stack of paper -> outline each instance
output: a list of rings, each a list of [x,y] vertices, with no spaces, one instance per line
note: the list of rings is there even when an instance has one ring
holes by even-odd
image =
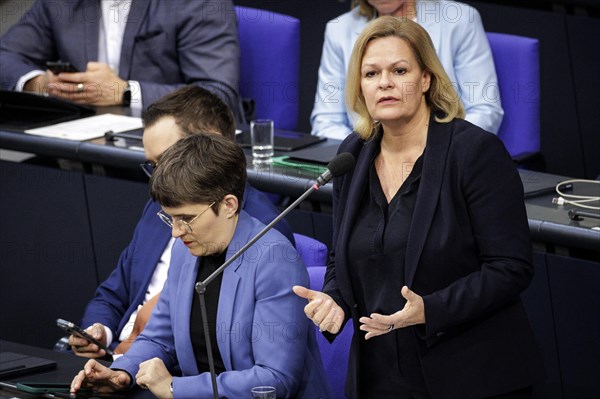
[[[103,137],[108,130],[117,133],[136,129],[140,129],[143,127],[141,119],[142,118],[111,114],[104,114],[56,124],[38,128],[26,130],[25,133],[42,136],[58,138],[77,141],[83,141]]]

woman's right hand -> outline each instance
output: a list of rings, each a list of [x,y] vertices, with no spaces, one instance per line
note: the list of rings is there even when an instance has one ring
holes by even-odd
[[[333,334],[337,334],[340,330],[345,317],[343,309],[328,295],[319,291],[311,290],[301,286],[293,286],[294,293],[300,297],[308,300],[309,302],[304,309],[306,315],[314,324],[318,326],[320,331],[327,331]]]
[[[91,388],[102,393],[106,393],[118,391],[126,389],[131,383],[131,378],[127,372],[120,370],[113,370],[105,366],[94,360],[89,360],[84,367],[74,378],[71,384],[70,391],[71,393],[75,393],[81,389],[86,388]]]

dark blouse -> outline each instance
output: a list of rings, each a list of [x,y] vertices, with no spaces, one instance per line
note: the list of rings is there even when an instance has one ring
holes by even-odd
[[[401,294],[401,289],[405,283],[405,260],[406,246],[419,186],[422,168],[422,156],[418,159],[408,177],[388,204],[377,175],[374,162],[380,151],[378,151],[371,163],[368,182],[361,200],[360,209],[355,220],[354,227],[349,237],[348,250],[349,268],[352,287],[359,315],[368,316],[372,313],[390,315],[402,309],[406,302]],[[402,392],[409,392],[413,394],[426,391],[417,352],[417,346],[412,328],[405,328],[365,341],[364,332],[360,330],[359,349],[359,383],[360,397],[391,397],[402,398]]]
[[[216,324],[218,304],[223,274],[221,274],[208,284],[204,295],[207,311],[210,340],[212,349],[216,373],[218,374],[226,370],[217,345],[216,334]],[[210,371],[209,366],[200,304],[198,295],[194,295],[192,304],[190,320],[190,331],[192,344],[194,353],[198,367],[200,373]],[[225,262],[226,250],[220,254],[212,256],[206,256],[198,259],[199,265],[199,271],[195,282],[203,281],[219,267]]]

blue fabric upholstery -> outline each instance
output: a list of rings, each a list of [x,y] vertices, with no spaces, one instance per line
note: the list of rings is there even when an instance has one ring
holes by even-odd
[[[501,101],[505,113],[498,134],[513,158],[526,154],[540,153],[540,115],[539,111],[540,97],[539,72],[539,43],[538,39],[506,34],[488,32],[487,36],[492,50],[497,75]],[[490,101],[494,101],[493,90],[489,90]]]
[[[300,21],[293,17],[264,10],[245,7],[236,6],[241,56],[240,61],[240,85],[239,90],[242,98],[252,98],[255,102],[255,117],[273,119],[276,128],[293,130],[297,127],[298,113],[298,92],[300,41]]]
[[[326,245],[315,239],[301,234],[293,233],[296,244],[296,248],[303,262],[306,267],[316,267],[320,266],[322,267],[326,266],[328,249]]]
[[[331,344],[319,331],[315,325],[317,341],[326,375],[330,385],[337,399],[342,399],[346,398],[344,392],[350,347],[353,334],[353,326],[350,320],[341,332]],[[309,267],[308,270],[310,281],[310,288],[314,290],[322,290],[326,267]]]

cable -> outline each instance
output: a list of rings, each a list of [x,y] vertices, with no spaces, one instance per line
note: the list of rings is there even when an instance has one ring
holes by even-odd
[[[555,190],[559,196],[558,198],[555,198],[551,201],[555,204],[562,205],[567,204],[583,208],[595,210],[600,210],[600,206],[596,206],[586,205],[586,203],[600,201],[600,196],[592,196],[584,195],[568,194],[560,190],[562,186],[568,184],[579,183],[599,185],[600,187],[600,181],[580,179],[573,179],[560,182],[555,186]]]

